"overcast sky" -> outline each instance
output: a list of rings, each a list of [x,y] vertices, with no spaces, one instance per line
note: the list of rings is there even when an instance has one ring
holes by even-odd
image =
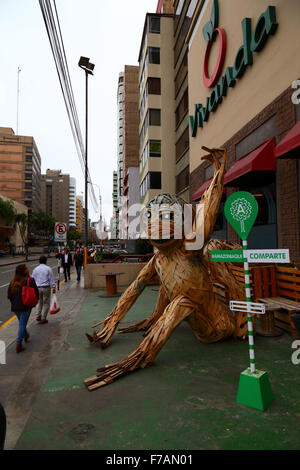
[[[119,72],[123,70],[125,65],[138,65],[138,55],[146,12],[155,12],[158,0],[56,0],[57,7],[83,139],[85,130],[85,74],[78,66],[79,56],[86,56],[95,64],[94,75],[89,78],[89,168],[92,179],[101,189],[104,216],[108,224],[112,213],[112,172],[117,169],[117,86]],[[42,161],[42,174],[48,168],[61,170],[77,179],[77,195],[84,191],[84,179],[73,139],[50,45],[38,0],[0,0],[0,127],[11,127],[16,133],[17,119],[17,71],[20,66],[19,135],[33,136],[39,149]],[[97,215],[89,202],[92,220],[97,220]],[[95,194],[98,199],[99,191],[95,185]]]

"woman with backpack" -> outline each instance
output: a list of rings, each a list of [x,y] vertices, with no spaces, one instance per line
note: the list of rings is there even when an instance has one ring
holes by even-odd
[[[27,342],[29,338],[29,334],[26,328],[32,307],[35,306],[38,301],[39,296],[39,292],[34,279],[30,278],[28,269],[26,264],[16,266],[15,275],[8,288],[7,296],[11,303],[11,310],[17,317],[19,321],[18,337],[16,343],[16,352],[18,353],[24,351],[22,344],[23,339]]]

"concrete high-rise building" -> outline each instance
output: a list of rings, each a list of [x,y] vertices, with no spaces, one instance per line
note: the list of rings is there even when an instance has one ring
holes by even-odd
[[[10,128],[2,128],[0,130],[0,193],[5,196],[18,202],[25,205],[28,209],[29,213],[37,211],[41,208],[41,158],[37,146],[33,137],[15,135],[14,131]]]
[[[59,221],[67,224],[69,229],[70,201],[70,175],[61,173],[61,170],[53,170],[47,169],[45,174],[41,176],[41,204],[42,210]]]
[[[173,22],[173,15],[169,13],[164,14],[158,13],[146,15],[139,56],[139,110],[140,160],[140,197],[142,203],[146,203],[159,192],[175,193],[175,106],[174,97],[175,93],[174,82]],[[168,1],[165,5],[169,12],[172,7]],[[160,7],[164,10],[164,4]]]
[[[113,215],[111,219],[111,238],[116,239],[118,238],[119,234],[119,218],[118,197],[118,175],[117,171],[113,171],[113,191],[112,195],[113,209]]]
[[[118,192],[120,207],[119,217],[122,229],[121,238],[128,239],[128,231],[130,223],[134,218],[129,211],[132,206],[140,202],[139,189],[139,111],[138,105],[139,101],[139,86],[138,82],[139,70],[139,66],[133,66],[125,65],[123,73],[118,76],[122,78],[122,82],[118,84],[118,89],[119,135],[119,167],[122,163],[122,169],[123,177],[122,184]]]
[[[76,230],[76,179],[72,177],[70,177],[69,196],[69,229],[72,230]]]

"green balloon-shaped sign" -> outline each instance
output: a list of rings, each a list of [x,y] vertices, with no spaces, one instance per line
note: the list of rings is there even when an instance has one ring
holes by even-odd
[[[225,212],[225,216],[227,220],[238,234],[242,240],[246,240],[251,229],[256,219],[258,212],[258,205],[256,200],[253,195],[247,192],[240,191],[233,194],[227,199],[224,208]]]

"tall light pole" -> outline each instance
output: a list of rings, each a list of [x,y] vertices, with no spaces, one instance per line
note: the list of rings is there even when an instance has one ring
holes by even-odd
[[[86,76],[85,85],[86,90],[85,119],[85,223],[84,234],[85,256],[85,262],[86,264],[87,254],[88,228],[88,75],[93,75],[93,72],[95,65],[89,62],[90,59],[85,57],[80,57],[79,64],[78,62],[79,67],[85,71],[85,78]]]

